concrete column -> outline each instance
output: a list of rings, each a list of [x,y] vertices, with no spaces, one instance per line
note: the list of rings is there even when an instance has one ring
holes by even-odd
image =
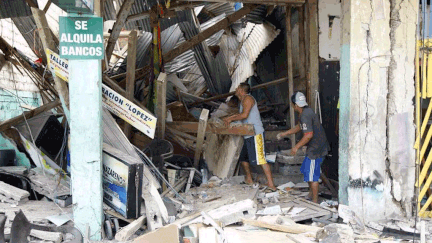
[[[415,43],[418,8],[418,0],[343,0],[342,4],[341,59],[340,109],[339,194],[340,203],[348,205],[364,220],[380,220],[393,213],[408,217],[412,216],[415,174],[415,154],[413,148],[415,131],[414,126],[414,71]]]
[[[84,234],[88,232],[92,240],[100,240],[103,214],[102,202],[103,198],[102,183],[102,120],[101,69],[101,60],[69,60],[69,66],[70,74],[69,78],[71,127],[71,172],[74,222],[77,228]]]

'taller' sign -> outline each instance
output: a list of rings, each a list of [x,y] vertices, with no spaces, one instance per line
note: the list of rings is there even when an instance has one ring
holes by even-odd
[[[101,17],[60,17],[59,21],[60,31],[60,48],[59,52],[61,58],[70,59],[104,59],[103,27],[103,21]]]

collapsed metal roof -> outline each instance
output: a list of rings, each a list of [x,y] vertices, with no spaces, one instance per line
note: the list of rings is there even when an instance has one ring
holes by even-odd
[[[254,74],[254,62],[263,49],[273,41],[280,31],[265,21],[267,6],[260,6],[250,13],[247,17],[232,24],[231,31],[222,30],[216,33],[206,40],[180,55],[164,65],[164,70],[169,76],[170,83],[167,90],[167,98],[169,102],[177,99],[177,95],[173,88],[181,86],[180,90],[199,97],[205,90],[214,95],[228,92],[234,90],[238,85]],[[176,12],[176,17],[161,19],[161,46],[163,55],[204,30],[208,29],[236,11],[234,3],[202,3],[200,6]],[[150,64],[152,36],[152,30],[148,16],[144,16],[140,19],[127,22],[124,27],[125,30],[139,30],[137,49],[137,68],[145,67]],[[42,50],[41,44],[35,29],[34,18],[23,8],[13,20],[31,48],[32,48],[39,57]],[[124,42],[115,49],[115,54],[112,58],[109,74],[117,74],[126,72],[126,65],[127,47]],[[136,0],[132,6],[129,16],[149,11],[154,6],[158,4],[165,4],[165,1],[149,0]],[[104,18],[114,22],[124,0],[105,1]],[[56,6],[48,9],[47,16],[48,22],[55,35],[58,35],[58,16],[65,13]],[[143,90],[149,77],[144,77],[136,82],[135,95],[139,98],[143,98]],[[21,0],[17,1],[7,0],[8,4],[21,4]],[[184,97],[186,102],[195,101],[190,97]],[[173,78],[178,84],[173,86]]]

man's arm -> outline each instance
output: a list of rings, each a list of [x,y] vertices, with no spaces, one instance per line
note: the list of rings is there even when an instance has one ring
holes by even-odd
[[[314,134],[313,132],[307,132],[309,133],[305,133],[302,138],[294,147],[291,151],[291,155],[295,155],[299,149],[305,145],[313,138]]]
[[[295,134],[301,131],[300,124],[297,124],[297,125],[289,130],[277,134],[277,139],[280,140],[285,137],[292,134]]]
[[[228,126],[231,122],[239,120],[243,120],[247,118],[248,118],[250,111],[252,108],[255,102],[253,98],[249,96],[247,96],[242,102],[243,110],[241,113],[230,116],[224,119],[225,125]]]

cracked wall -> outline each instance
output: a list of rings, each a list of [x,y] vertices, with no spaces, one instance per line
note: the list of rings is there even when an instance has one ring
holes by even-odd
[[[414,70],[415,38],[418,8],[415,0],[351,0],[342,2],[342,19],[341,78],[341,99],[340,124],[340,173],[348,172],[348,176],[340,178],[340,193],[341,203],[349,205],[361,217],[367,220],[379,220],[393,213],[404,216],[411,216],[412,212],[411,200],[414,192],[415,158],[413,147],[414,139]]]

